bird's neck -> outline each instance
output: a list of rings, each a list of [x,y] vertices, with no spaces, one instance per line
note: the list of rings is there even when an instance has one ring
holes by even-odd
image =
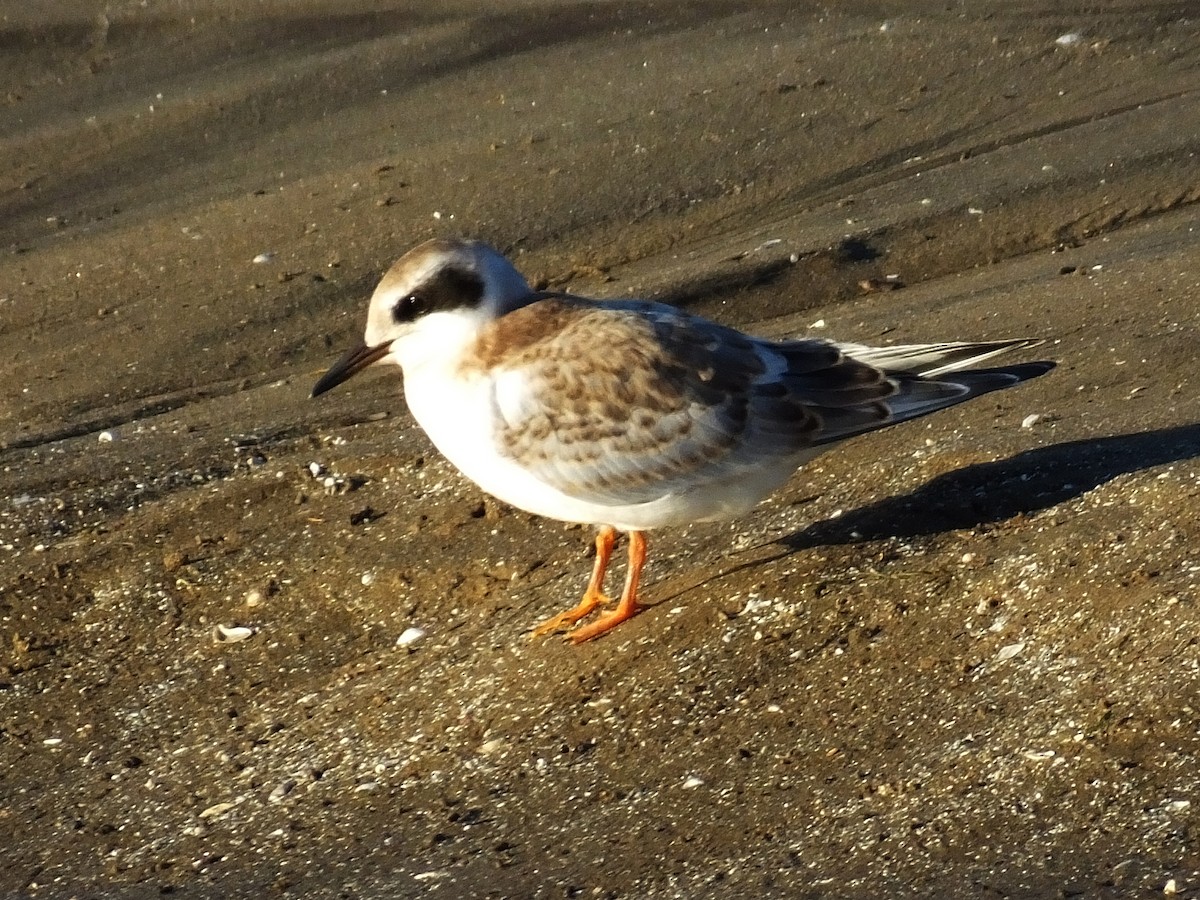
[[[463,352],[472,345],[480,333],[493,318],[487,312],[477,309],[458,309],[427,315],[407,334],[393,342],[390,353],[393,360],[401,366],[407,378],[422,371],[456,367]]]

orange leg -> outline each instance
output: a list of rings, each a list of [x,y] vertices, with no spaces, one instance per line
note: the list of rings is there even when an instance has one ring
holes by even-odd
[[[596,556],[591,579],[583,598],[576,607],[545,620],[534,629],[532,636],[537,637],[567,629],[589,614],[598,606],[611,601],[603,592],[603,581],[617,538],[616,529],[610,526],[601,526],[595,540]]]
[[[637,593],[641,572],[647,557],[647,542],[644,532],[633,531],[628,534],[630,540],[628,569],[624,588],[620,601],[615,609],[599,617],[596,621],[572,631],[569,636],[572,642],[578,644],[592,639],[601,635],[634,616],[640,609],[637,599]]]

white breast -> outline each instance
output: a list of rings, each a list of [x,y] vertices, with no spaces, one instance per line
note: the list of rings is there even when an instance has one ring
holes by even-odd
[[[510,458],[499,452],[495,436],[499,422],[490,379],[480,376],[466,379],[425,369],[405,374],[405,391],[408,405],[414,417],[440,452],[467,477],[488,493],[523,510],[558,520],[586,523],[608,522],[608,513],[605,508],[569,497],[535,478]]]
[[[410,410],[438,450],[467,477],[486,492],[515,507],[555,520],[592,524],[607,524],[628,531],[735,517],[752,508],[762,498],[783,484],[802,460],[777,462],[730,482],[707,483],[645,503],[623,506],[603,505],[565,494],[536,478],[499,450],[494,434],[499,418],[490,379],[479,376],[466,380],[425,370],[405,374],[405,393]]]
[[[496,437],[504,418],[521,417],[520,391],[503,381],[508,376],[462,368],[459,355],[446,348],[468,346],[466,323],[461,317],[428,316],[439,332],[414,335],[394,344],[392,356],[403,367],[406,399],[411,412],[438,450],[468,478],[488,493],[517,508],[552,519],[589,524],[608,524],[623,530],[639,530],[738,516],[755,506],[759,500],[782,485],[803,460],[777,460],[728,481],[706,482],[647,502],[622,506],[602,504],[564,493],[537,478],[500,450]]]

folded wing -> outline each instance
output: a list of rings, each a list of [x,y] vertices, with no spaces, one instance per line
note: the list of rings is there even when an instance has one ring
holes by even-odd
[[[1052,364],[1035,364],[961,373],[957,369],[1029,342],[869,348],[817,340],[774,342],[755,339],[664,305],[641,303],[589,303],[553,297],[508,314],[496,324],[522,334],[522,350],[497,365],[491,386],[501,449],[558,491],[592,502],[629,506],[734,477],[742,470],[799,459],[824,445],[931,412],[1045,372]],[[542,320],[556,325],[535,336],[528,331]]]

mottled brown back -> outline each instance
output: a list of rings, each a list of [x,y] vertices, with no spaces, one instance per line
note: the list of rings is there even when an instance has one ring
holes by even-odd
[[[876,369],[847,360],[833,345],[816,341],[771,345],[662,305],[642,303],[595,303],[553,295],[503,316],[485,329],[468,355],[478,373],[494,371],[499,448],[564,493],[599,502],[639,503],[762,463],[765,459],[794,456],[812,445],[822,425],[821,402],[859,404],[887,395],[895,389]],[[887,417],[887,409],[877,406],[861,411],[874,420]]]

